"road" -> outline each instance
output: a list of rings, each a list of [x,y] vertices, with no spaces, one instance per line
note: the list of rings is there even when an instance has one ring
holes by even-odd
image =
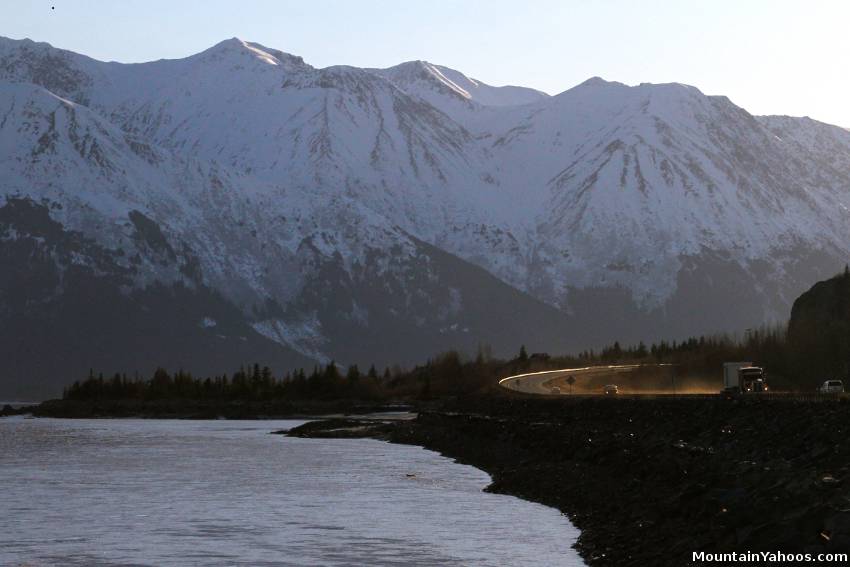
[[[499,381],[500,386],[517,392],[550,395],[559,393],[552,388],[556,387],[560,389],[560,394],[570,394],[570,386],[566,379],[571,376],[577,381],[573,386],[575,393],[603,393],[598,388],[590,391],[583,385],[593,382],[597,383],[603,378],[607,379],[606,383],[617,384],[617,375],[630,372],[639,368],[650,366],[660,367],[669,365],[664,364],[652,365],[631,364],[625,365],[596,366],[536,372],[521,374],[507,377]]]
[[[602,395],[604,384],[618,384],[621,396],[644,398],[678,396],[716,398],[723,385],[719,377],[716,387],[712,384],[703,384],[697,388],[679,382],[678,387],[658,387],[658,380],[651,384],[643,384],[646,375],[627,376],[628,373],[638,370],[666,367],[669,371],[671,364],[633,364],[623,365],[596,366],[525,373],[507,377],[499,381],[500,386],[518,392],[551,396],[556,395],[569,395],[571,391],[567,379],[571,376],[575,378],[572,392],[577,395]],[[815,392],[772,391],[749,395],[755,398],[806,401],[825,401],[850,399],[850,393],[834,394],[823,394]],[[555,386],[559,389],[553,392]]]

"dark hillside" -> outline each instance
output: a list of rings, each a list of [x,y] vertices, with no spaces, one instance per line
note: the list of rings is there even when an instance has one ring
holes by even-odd
[[[813,387],[827,378],[846,378],[850,369],[850,270],[830,279],[816,283],[811,289],[801,295],[793,304],[788,332],[789,348],[795,353],[797,373]]]

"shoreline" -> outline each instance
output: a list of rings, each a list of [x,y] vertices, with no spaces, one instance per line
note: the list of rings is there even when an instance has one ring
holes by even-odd
[[[367,415],[375,413],[410,412],[412,405],[400,403],[374,403],[345,400],[322,402],[317,401],[253,400],[224,401],[212,400],[97,400],[85,401],[56,399],[46,401],[36,405],[13,408],[0,408],[0,416],[30,414],[36,417],[47,417],[81,419],[137,418],[144,419],[236,419],[259,420],[290,419],[321,419],[338,415]]]
[[[493,481],[485,490],[514,496],[553,507],[564,513],[581,533],[575,547],[588,565],[640,566],[689,564],[694,552],[773,551],[815,553],[850,552],[850,468],[845,457],[850,446],[840,426],[850,417],[850,405],[760,400],[733,402],[700,399],[638,400],[617,399],[547,400],[493,398],[419,414],[416,420],[396,423],[340,419],[310,422],[287,433],[299,437],[369,438],[420,446],[487,472]]]

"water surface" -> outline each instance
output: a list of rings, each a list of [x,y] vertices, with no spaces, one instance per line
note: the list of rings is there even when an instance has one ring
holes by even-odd
[[[501,566],[506,565],[582,565],[572,546],[579,532],[556,510],[510,497],[481,492],[491,479],[480,470],[456,463],[424,449],[369,440],[320,440],[289,438],[267,432],[296,426],[294,421],[69,420],[0,418],[0,565],[423,565]]]

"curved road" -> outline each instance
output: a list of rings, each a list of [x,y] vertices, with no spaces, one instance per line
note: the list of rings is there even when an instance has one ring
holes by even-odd
[[[569,394],[570,386],[566,379],[572,375],[577,380],[573,390],[579,393],[603,393],[600,391],[589,391],[583,386],[592,378],[610,375],[608,383],[617,384],[616,375],[629,372],[642,367],[666,367],[672,365],[666,364],[652,364],[648,365],[633,364],[623,365],[596,366],[526,373],[507,377],[499,381],[499,385],[514,391],[526,393],[550,395],[559,393],[551,391],[554,387],[558,387],[561,394]]]

